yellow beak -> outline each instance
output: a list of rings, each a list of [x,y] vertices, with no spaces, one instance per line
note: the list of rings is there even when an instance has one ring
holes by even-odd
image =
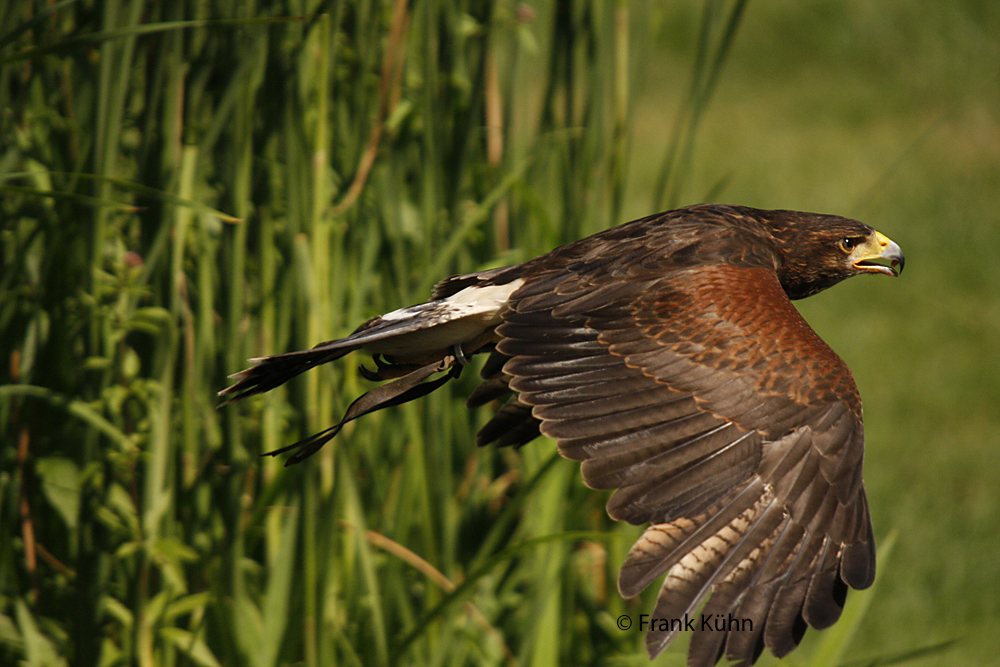
[[[895,277],[902,272],[905,262],[905,258],[900,246],[879,232],[874,232],[864,244],[857,246],[851,254],[852,265],[859,271],[885,274]]]

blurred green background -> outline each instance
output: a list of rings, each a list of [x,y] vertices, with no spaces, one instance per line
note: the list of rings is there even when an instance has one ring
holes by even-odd
[[[657,210],[708,200],[841,214],[861,218],[902,245],[910,267],[898,281],[856,279],[798,305],[853,369],[866,405],[866,480],[878,540],[898,535],[871,597],[859,596],[835,630],[809,633],[789,664],[998,664],[1000,640],[1000,5],[988,1],[881,3],[823,0],[758,2],[373,2],[64,0],[0,3],[0,665],[647,665],[640,632],[616,629],[616,616],[650,611],[652,592],[625,602],[615,592],[617,569],[638,529],[608,521],[602,495],[583,488],[574,464],[557,458],[551,441],[538,441],[518,452],[474,448],[474,433],[488,415],[461,407],[473,374],[418,403],[363,418],[308,463],[288,469],[258,455],[325,427],[365,388],[349,360],[320,369],[271,394],[217,411],[215,394],[250,357],[296,349],[346,334],[368,316],[425,299],[432,283],[449,274],[522,261],[556,245]],[[683,664],[684,636],[656,664]]]

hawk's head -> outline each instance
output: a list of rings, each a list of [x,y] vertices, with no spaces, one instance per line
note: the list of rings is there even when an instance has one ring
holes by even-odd
[[[768,231],[779,250],[780,264],[777,268],[779,279],[788,296],[793,299],[803,298],[823,290],[849,277],[864,273],[872,273],[896,276],[902,271],[905,259],[900,246],[864,223],[844,217],[787,211],[773,211],[764,221]]]

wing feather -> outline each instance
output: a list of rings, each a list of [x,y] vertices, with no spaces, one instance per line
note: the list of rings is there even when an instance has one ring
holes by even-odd
[[[497,354],[509,357],[502,371],[523,415],[527,409],[542,433],[555,439],[563,456],[580,461],[584,482],[596,489],[615,489],[606,508],[614,519],[651,524],[631,550],[618,580],[622,595],[633,596],[665,573],[653,616],[670,618],[692,612],[711,595],[702,612],[747,619],[753,629],[694,633],[688,664],[711,665],[722,655],[750,665],[766,646],[779,656],[795,647],[807,626],[825,627],[838,618],[846,588],[870,585],[874,570],[873,540],[861,476],[863,439],[858,394],[848,369],[797,314],[771,271],[721,266],[643,274],[601,282],[614,267],[582,260],[576,271],[544,272],[514,291],[498,333]],[[654,657],[674,639],[677,629],[650,630],[646,647]]]

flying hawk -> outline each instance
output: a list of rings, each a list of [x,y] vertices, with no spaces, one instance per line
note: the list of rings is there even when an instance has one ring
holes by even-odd
[[[848,588],[865,589],[875,580],[875,546],[862,475],[864,438],[860,397],[848,365],[807,325],[792,303],[862,272],[897,276],[905,261],[900,246],[861,222],[837,216],[723,205],[697,205],[643,218],[566,245],[519,265],[447,278],[434,288],[431,301],[372,318],[349,336],[302,351],[258,359],[221,393],[228,402],[270,390],[311,368],[363,348],[374,356],[376,370],[361,369],[369,380],[391,380],[357,399],[336,426],[272,454],[291,452],[288,464],[306,459],[337,434],[344,423],[374,410],[418,398],[458,375],[474,354],[487,353],[480,384],[467,401],[470,407],[506,400],[478,435],[478,445],[520,446],[543,434],[556,440],[561,455],[580,462],[584,481],[590,488],[615,490],[606,506],[611,518],[649,527],[631,549],[619,577],[620,594],[630,598],[666,574],[650,618],[683,620],[650,626],[645,641],[651,658],[662,652],[706,599],[700,617],[740,620],[722,629],[695,624],[687,664],[711,666],[722,657],[752,665],[765,646],[781,657],[797,646],[807,626],[825,629],[839,618]]]

